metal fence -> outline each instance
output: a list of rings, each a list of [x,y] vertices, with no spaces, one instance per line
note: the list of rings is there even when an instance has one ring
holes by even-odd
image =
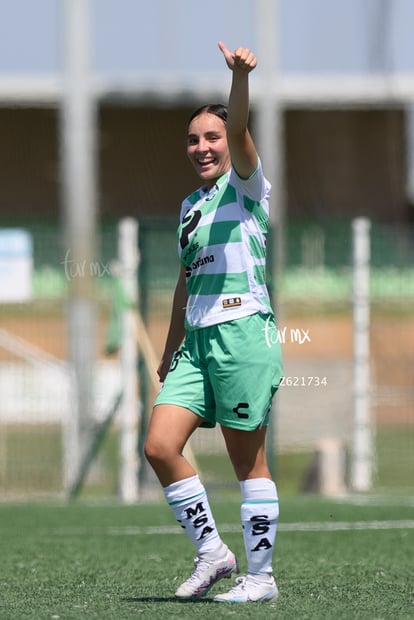
[[[275,423],[273,429],[276,475],[281,486],[293,480],[293,490],[312,488],[312,473],[317,451],[324,440],[337,440],[348,455],[351,449],[353,416],[352,238],[350,222],[289,223],[286,232],[286,258],[281,279],[276,285],[278,304],[278,334],[283,346],[286,376],[277,398]],[[33,241],[33,296],[28,302],[0,303],[0,497],[63,494],[63,437],[72,406],[67,364],[65,251],[57,228],[42,226],[29,228]],[[414,437],[414,228],[374,224],[371,228],[370,294],[371,300],[370,349],[372,427],[375,433],[375,489],[405,489],[412,486]],[[175,221],[140,221],[139,307],[156,355],[161,354],[168,323],[173,291],[179,268],[176,250]],[[94,394],[96,425],[103,421],[119,388],[120,376],[119,356],[116,352],[108,353],[106,346],[114,298],[111,262],[117,257],[117,227],[108,225],[100,232],[100,270],[95,270],[97,305],[99,309],[97,362],[95,372]],[[226,458],[220,431],[203,430],[196,433],[192,445],[207,483],[230,485],[234,479]],[[108,496],[117,494],[119,458],[116,418],[111,430],[105,437],[87,480],[87,492]],[[154,395],[154,390],[141,363],[141,397],[142,407],[141,444]],[[149,486],[152,482],[151,474],[143,464],[140,479]]]

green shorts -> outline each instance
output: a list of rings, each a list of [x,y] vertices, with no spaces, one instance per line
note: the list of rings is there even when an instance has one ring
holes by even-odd
[[[281,350],[273,316],[258,313],[246,317],[187,332],[185,340],[180,350],[175,353],[167,376],[154,404],[173,404],[187,408],[204,419],[202,426],[212,428],[218,423],[226,427],[250,431],[267,424],[273,396],[277,390],[283,374]]]

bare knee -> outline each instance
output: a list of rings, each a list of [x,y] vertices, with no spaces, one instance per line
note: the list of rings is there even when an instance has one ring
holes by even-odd
[[[194,471],[183,456],[182,452],[188,439],[199,423],[200,418],[189,410],[175,405],[159,405],[154,408],[151,418],[144,447],[144,453],[146,458],[164,486],[181,479],[193,475]]]
[[[146,458],[151,465],[154,465],[158,463],[168,462],[172,455],[170,454],[171,448],[168,447],[165,442],[164,442],[158,438],[152,438],[150,435],[145,442],[144,449],[144,453]]]
[[[166,439],[150,435],[147,439],[144,446],[144,452],[147,459],[163,487],[167,486],[182,479],[188,478],[196,474],[194,469],[183,456],[179,445],[175,444],[171,444],[170,437]]]

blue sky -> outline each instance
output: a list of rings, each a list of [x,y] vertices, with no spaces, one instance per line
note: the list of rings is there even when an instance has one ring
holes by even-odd
[[[192,75],[196,72],[215,73],[224,71],[221,55],[216,48],[217,40],[223,39],[230,48],[241,44],[257,49],[257,33],[255,17],[255,0],[211,0],[207,3],[200,0],[92,0],[93,23],[92,34],[92,48],[93,64],[96,72],[118,77],[125,74],[163,72]],[[359,73],[389,71],[414,71],[414,38],[411,33],[414,22],[414,0],[281,0],[281,63],[284,73],[325,72]],[[63,0],[0,0],[0,74],[45,74],[59,72],[62,65]]]

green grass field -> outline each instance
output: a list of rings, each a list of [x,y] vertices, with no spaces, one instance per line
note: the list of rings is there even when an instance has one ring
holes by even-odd
[[[274,567],[281,595],[277,603],[238,605],[211,603],[211,596],[197,603],[179,603],[172,597],[178,584],[187,577],[192,567],[193,549],[164,503],[146,503],[135,506],[91,504],[0,504],[0,618],[4,620],[37,619],[110,619],[145,618],[186,619],[221,618],[340,619],[382,620],[414,618],[414,497],[398,498],[370,497],[335,501],[303,496],[281,498],[281,515],[275,555]],[[213,496],[211,503],[224,539],[239,556],[242,571],[246,569],[239,520],[239,502],[226,502]],[[216,585],[213,592],[224,590],[230,585],[227,580]]]

